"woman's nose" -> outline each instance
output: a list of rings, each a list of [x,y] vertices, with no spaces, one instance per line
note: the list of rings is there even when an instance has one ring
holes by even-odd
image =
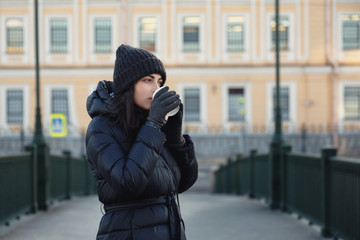
[[[153,86],[153,90],[154,92],[160,88],[160,86],[156,83],[151,86]]]

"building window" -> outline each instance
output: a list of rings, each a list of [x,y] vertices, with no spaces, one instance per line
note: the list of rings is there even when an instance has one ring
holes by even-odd
[[[344,114],[345,120],[360,120],[360,87],[349,86],[344,88]]]
[[[342,17],[342,30],[343,46],[343,50],[360,49],[360,14],[343,14]]]
[[[279,19],[279,46],[281,51],[285,51],[289,50],[289,25],[290,27],[289,17],[287,16],[280,16]],[[276,22],[275,17],[273,17],[271,23],[271,32],[272,46],[272,50],[275,50],[276,46]]]
[[[244,96],[245,91],[244,88],[232,88],[228,89],[228,120],[231,121],[244,121],[245,119],[245,94]]]
[[[290,91],[289,87],[280,87],[280,102],[281,114],[282,120],[289,121],[290,119],[290,97],[289,95]],[[275,119],[275,114],[276,96],[276,88],[273,88],[272,94],[273,98],[272,119]]]
[[[70,125],[69,111],[68,98],[68,91],[65,89],[53,89],[51,92],[51,100],[52,98],[51,105],[51,113],[61,113],[65,115],[67,120],[67,124]]]
[[[95,52],[98,53],[107,53],[111,52],[112,32],[111,23],[111,19],[101,18],[97,19],[96,18],[94,24],[95,28],[95,37],[94,35],[95,43]]]
[[[24,49],[24,34],[23,21],[17,18],[13,18],[11,19],[6,20],[7,44],[7,53],[23,53]]]
[[[227,34],[226,32],[227,38],[227,51],[230,52],[241,52],[245,50],[244,47],[244,29],[245,31],[244,17],[242,16],[230,16],[226,18],[227,30]]]
[[[184,103],[185,117],[185,121],[200,121],[200,89],[198,88],[185,88],[184,91]]]
[[[139,19],[139,47],[145,49],[149,51],[155,52],[156,50],[157,27],[157,19],[154,17],[144,17]]]
[[[23,91],[21,90],[7,90],[6,94],[7,110],[7,123],[10,124],[22,124],[23,122]]]
[[[67,20],[65,19],[51,19],[50,22],[50,49],[51,53],[66,53],[68,45],[67,40]]]
[[[183,20],[183,51],[186,52],[199,52],[200,50],[200,17],[184,17]]]

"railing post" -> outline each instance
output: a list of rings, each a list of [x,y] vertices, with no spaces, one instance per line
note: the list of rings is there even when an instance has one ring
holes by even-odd
[[[221,193],[226,193],[227,191],[227,171],[226,164],[222,165],[221,175],[222,177],[222,184]]]
[[[213,181],[214,184],[211,186],[213,186],[212,191],[214,193],[218,193],[219,186],[217,185],[219,185],[218,170],[219,169],[215,170],[212,172],[212,176],[214,180]]]
[[[304,123],[301,128],[301,152],[305,153],[306,151],[306,147],[307,131],[306,126]]]
[[[41,210],[47,210],[48,208],[49,185],[49,149],[48,145],[44,143],[39,143],[41,144],[37,144],[37,156],[36,154],[37,160],[37,193],[38,209]]]
[[[65,188],[66,190],[65,199],[70,199],[71,197],[71,152],[66,150],[67,151],[63,151],[63,154],[66,160],[66,171]]]
[[[216,193],[223,193],[223,164],[221,164],[215,174],[216,174],[216,182],[217,186],[216,189]]]
[[[281,178],[280,173],[281,175],[280,169],[281,147],[282,143],[274,142],[273,141],[270,145],[269,162],[269,184],[270,184],[269,188],[270,192],[269,207],[274,210],[275,209],[279,209],[280,207],[280,197],[281,199],[280,192],[280,184]]]
[[[250,198],[254,198],[255,196],[255,190],[254,186],[255,178],[255,157],[257,153],[257,150],[251,150],[250,153],[250,175],[249,173],[250,178],[249,185],[250,183],[249,192],[249,196]]]
[[[216,172],[217,184],[217,193],[223,193],[224,185],[223,172],[224,168],[223,164],[220,164],[219,168]]]
[[[25,150],[28,152],[30,152],[31,164],[32,169],[31,170],[31,180],[32,184],[31,195],[32,193],[31,200],[30,213],[34,213],[36,212],[38,207],[37,200],[37,176],[37,146],[34,144],[26,146],[25,145]]]
[[[225,167],[226,183],[225,193],[229,194],[231,191],[231,177],[232,179],[231,174],[232,176],[230,167],[231,163],[231,158],[228,158],[227,161],[227,163]]]
[[[241,156],[237,156],[236,159],[235,167],[236,173],[236,182],[235,187],[236,185],[236,189],[235,193],[237,194],[241,194],[241,171],[240,173],[241,169]]]
[[[330,208],[328,198],[329,200],[329,161],[331,157],[336,156],[337,152],[337,149],[333,147],[327,147],[322,149],[321,154],[321,171],[322,171],[321,175],[322,183],[321,188],[322,192],[321,197],[322,195],[322,219],[323,223],[321,232],[323,237],[331,237],[332,235],[331,231],[329,228],[329,214]]]
[[[20,152],[23,152],[24,150],[27,151],[26,149],[25,142],[25,136],[23,127],[21,127],[20,134],[20,144],[21,142]]]
[[[287,165],[288,155],[291,151],[291,146],[289,145],[284,145],[283,147],[282,145],[281,164],[280,166],[281,168],[281,210],[285,212],[286,210],[287,212]]]

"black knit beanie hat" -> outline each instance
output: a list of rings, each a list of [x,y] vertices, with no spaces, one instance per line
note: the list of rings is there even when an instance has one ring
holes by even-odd
[[[162,78],[164,85],[166,78],[166,74],[165,69],[161,61],[154,55],[150,52],[144,49],[131,47],[132,46],[121,44],[123,45],[119,46],[116,52],[116,57],[114,69],[113,78],[114,83],[117,90],[122,90],[126,89],[137,82],[141,78],[150,74],[160,74]]]

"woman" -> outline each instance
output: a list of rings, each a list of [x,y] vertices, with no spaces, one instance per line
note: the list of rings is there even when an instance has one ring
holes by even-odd
[[[177,200],[177,194],[185,191],[193,185],[197,178],[198,165],[195,157],[193,144],[189,136],[182,134],[182,123],[183,107],[178,95],[167,87],[160,89],[153,98],[153,93],[166,83],[166,74],[163,64],[158,58],[148,51],[126,45],[122,45],[117,49],[114,70],[113,82],[107,81],[99,82],[96,90],[87,99],[87,110],[92,119],[88,127],[86,138],[86,149],[89,163],[97,184],[99,200],[104,204],[105,213],[101,220],[97,236],[98,240],[110,239],[114,240],[131,239],[137,240],[168,239],[186,239]],[[166,120],[167,113],[174,109],[180,106],[178,113]]]

